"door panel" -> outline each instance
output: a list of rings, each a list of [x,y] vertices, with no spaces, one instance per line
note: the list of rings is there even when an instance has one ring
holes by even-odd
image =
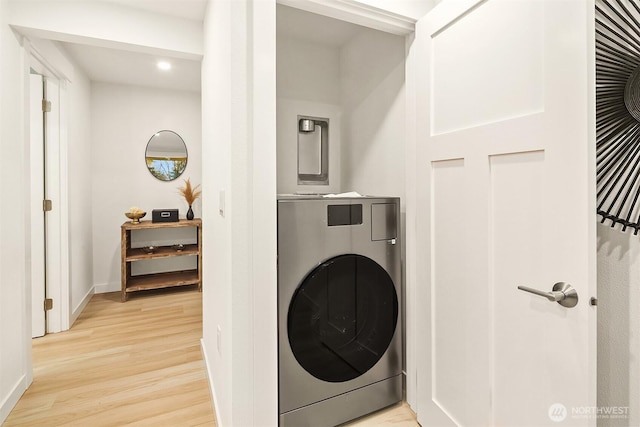
[[[432,133],[439,134],[506,119],[542,110],[544,98],[542,73],[544,64],[542,39],[543,25],[543,2],[488,1],[477,4],[470,10],[454,19],[443,28],[431,35],[431,61],[433,80],[431,100],[432,104]],[[487,58],[487,51],[478,46],[490,46],[494,56]]]
[[[595,295],[594,259],[595,255],[595,141],[593,137],[593,44],[593,3],[556,0],[463,0],[441,3],[416,25],[416,37],[410,50],[417,65],[417,240],[418,306],[430,308],[419,313],[419,330],[424,332],[418,346],[418,420],[424,425],[554,425],[561,415],[566,425],[595,425],[595,419],[576,414],[582,408],[595,407],[595,308],[589,305],[589,297]],[[520,284],[549,292],[555,282],[570,282],[578,292],[579,304],[571,309],[517,289]]]
[[[483,385],[487,382],[489,362],[487,355],[477,351],[487,340],[487,319],[480,316],[476,309],[478,301],[487,301],[487,289],[478,285],[478,270],[485,267],[475,260],[474,252],[484,250],[476,246],[470,236],[474,236],[476,227],[468,217],[473,201],[472,188],[469,181],[469,165],[462,158],[431,162],[432,182],[432,257],[433,263],[431,296],[432,322],[432,338],[431,342],[433,379],[432,388],[433,401],[458,425],[469,425],[475,420],[487,418],[489,394]],[[460,390],[466,390],[474,399],[460,399]]]
[[[64,172],[61,168],[60,127],[60,91],[59,81],[55,78],[45,76],[45,97],[51,104],[50,111],[45,114],[45,198],[52,200],[53,209],[45,214],[46,247],[45,251],[46,265],[46,297],[53,299],[53,308],[47,312],[47,324],[46,329],[48,333],[60,332],[63,328],[61,323],[62,291],[63,284],[61,278],[64,270],[62,264],[62,245],[61,214],[63,199],[61,195],[61,179]]]
[[[545,158],[543,151],[490,156],[491,183],[490,202],[490,225],[492,232],[489,255],[491,268],[489,283],[491,297],[489,310],[493,313],[490,342],[494,342],[491,349],[494,366],[492,382],[493,396],[496,402],[494,422],[498,425],[523,425],[521,404],[517,401],[528,394],[533,383],[546,389],[542,407],[547,408],[554,403],[567,400],[553,393],[554,369],[548,369],[554,366],[538,361],[551,356],[554,331],[565,326],[563,322],[557,322],[568,314],[570,310],[540,297],[535,298],[515,290],[514,284],[520,284],[525,276],[530,283],[545,284],[552,278],[545,277],[545,244],[549,238],[545,232],[545,219],[539,214],[539,207],[544,203],[543,190]],[[544,425],[549,422],[548,413],[536,409],[527,415],[526,425]],[[550,344],[546,349],[540,348],[533,352],[524,352],[531,342]]]
[[[30,208],[31,222],[31,284],[32,306],[32,337],[42,337],[45,333],[45,312],[44,308],[45,292],[45,261],[44,246],[45,238],[44,215],[42,208],[44,193],[44,127],[42,107],[43,91],[43,79],[41,75],[30,74],[30,182],[31,204]]]

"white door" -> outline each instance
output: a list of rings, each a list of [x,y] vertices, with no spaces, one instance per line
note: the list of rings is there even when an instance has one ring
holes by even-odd
[[[51,210],[47,211],[45,215],[45,259],[46,297],[52,300],[52,308],[47,312],[46,321],[46,333],[54,333],[63,330],[61,309],[64,305],[62,295],[62,273],[68,267],[63,267],[62,223],[61,216],[63,200],[61,194],[61,183],[63,171],[61,167],[61,150],[60,137],[61,131],[60,122],[60,87],[58,79],[54,77],[44,77],[44,94],[49,106],[48,110],[44,115],[45,148],[44,161],[45,184],[44,189],[46,199],[51,200],[52,204]]]
[[[42,104],[44,98],[43,83],[43,76],[36,74],[30,74],[30,171],[31,187],[30,191],[31,239],[31,283],[32,305],[32,337],[42,337],[45,333],[45,310],[44,306],[45,296],[45,232],[43,207],[44,191],[44,126]]]
[[[60,100],[58,79],[30,73],[30,157],[31,185],[30,189],[31,243],[32,337],[41,337],[47,332],[60,332],[61,328],[60,312],[61,300],[61,276],[60,209],[60,131],[59,108]],[[44,308],[45,297],[54,300],[53,307],[48,316]],[[43,199],[52,200],[52,210],[43,212]],[[48,112],[43,112],[42,99],[48,100],[49,106]]]
[[[418,421],[424,426],[447,425],[486,426],[596,425],[596,308],[589,303],[595,291],[595,179],[593,8],[592,1],[560,0],[444,0],[416,26],[416,37],[411,48],[418,68],[417,188],[418,344]],[[567,307],[517,288],[520,284],[549,293],[556,282],[568,282],[576,289],[579,299],[576,307]]]

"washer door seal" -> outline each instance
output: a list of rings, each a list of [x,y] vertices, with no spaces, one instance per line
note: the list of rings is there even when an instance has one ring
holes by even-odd
[[[346,254],[329,259],[310,272],[301,283],[294,294],[288,310],[288,337],[293,354],[302,367],[316,378],[330,382],[343,382],[359,377],[373,367],[384,354],[393,338],[398,318],[398,299],[392,279],[380,265],[368,257],[354,254]]]

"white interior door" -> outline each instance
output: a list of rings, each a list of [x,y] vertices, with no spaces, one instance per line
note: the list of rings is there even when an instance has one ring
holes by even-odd
[[[61,108],[60,85],[58,79],[54,77],[44,77],[44,95],[50,107],[44,116],[45,150],[44,164],[45,182],[44,188],[45,198],[52,201],[52,210],[45,212],[45,259],[46,297],[53,301],[53,307],[46,313],[46,333],[54,333],[65,329],[62,324],[61,309],[64,305],[62,294],[63,283],[62,278],[63,272],[67,267],[63,267],[63,256],[65,251],[63,243],[61,226],[62,222],[61,217],[63,206],[61,191],[61,175],[63,171],[61,167],[61,125],[60,114]],[[69,287],[65,282],[64,286]]]
[[[45,296],[45,234],[43,205],[44,193],[44,129],[42,103],[44,98],[43,83],[43,76],[36,74],[30,74],[30,167],[31,173],[30,194],[31,204],[30,208],[31,222],[31,284],[32,306],[32,337],[42,337],[45,333],[45,310],[44,306]]]
[[[593,8],[592,1],[538,0],[444,0],[416,26],[416,38],[411,48],[418,70],[417,118],[417,208],[418,340],[418,421],[423,425],[506,426],[583,425],[595,425],[596,312],[589,299],[595,295],[595,183]],[[556,282],[569,282],[576,290],[580,300],[572,309],[516,288],[522,284],[548,293]]]
[[[30,158],[31,180],[30,196],[31,212],[31,256],[32,310],[32,337],[39,337],[48,332],[58,332],[62,330],[60,313],[63,303],[61,293],[62,246],[60,224],[61,207],[60,186],[60,91],[57,79],[36,74],[30,74]],[[43,199],[52,200],[52,211],[43,212]],[[44,308],[44,300],[49,297],[53,302],[53,308],[47,312]],[[49,104],[49,110],[43,113],[42,102],[45,98]]]

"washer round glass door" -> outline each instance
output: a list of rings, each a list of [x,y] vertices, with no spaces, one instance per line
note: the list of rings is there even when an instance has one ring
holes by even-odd
[[[293,354],[302,367],[315,377],[328,382],[344,382],[358,377],[373,367],[384,354],[393,337],[398,317],[398,301],[393,281],[389,275],[378,263],[364,256],[349,254],[335,257],[324,262],[309,273],[295,292],[289,307],[288,318],[288,336]]]

